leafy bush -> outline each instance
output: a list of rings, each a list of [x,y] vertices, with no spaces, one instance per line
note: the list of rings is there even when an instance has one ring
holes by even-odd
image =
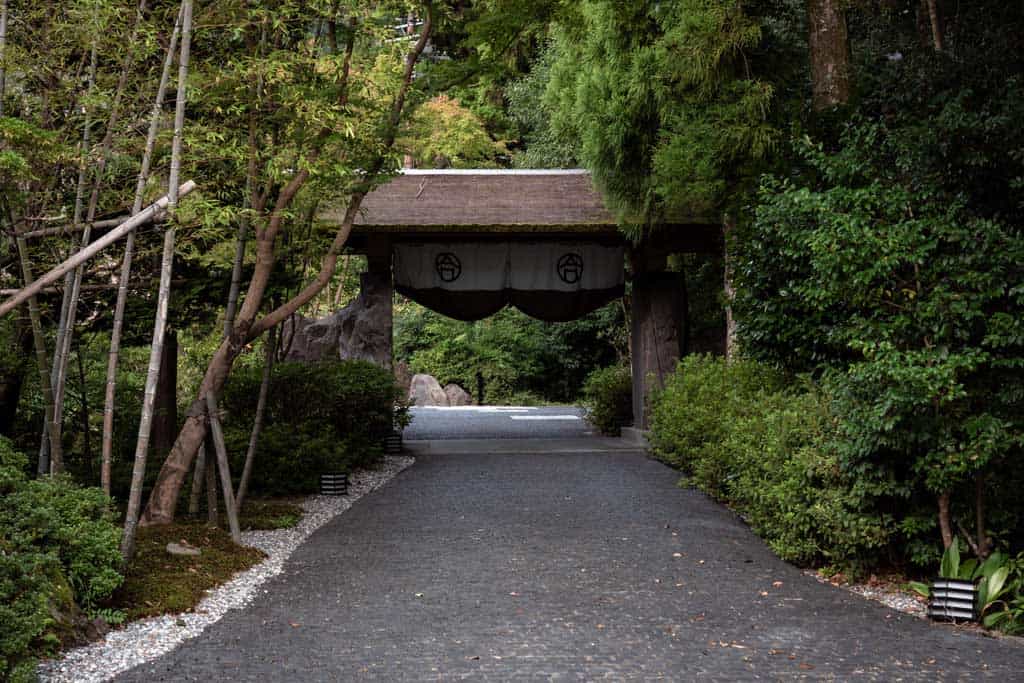
[[[724,472],[732,468],[726,463],[725,440],[733,428],[732,421],[750,411],[759,392],[779,390],[783,383],[781,375],[765,366],[751,361],[738,360],[730,363],[709,355],[691,355],[680,361],[677,371],[667,378],[664,389],[654,393],[650,412],[651,438],[656,457],[689,473],[699,487],[717,496],[722,496],[721,483],[725,481]]]
[[[409,417],[402,394],[390,371],[362,361],[326,361],[317,363],[284,363],[276,366],[270,384],[264,422],[252,475],[251,488],[264,494],[277,495],[314,492],[318,489],[320,474],[324,472],[346,472],[375,463],[383,454],[382,440],[397,426],[404,426]],[[229,451],[233,456],[232,473],[241,474],[259,391],[261,369],[251,368],[233,374],[224,391],[223,406],[227,412],[225,435]]]
[[[872,492],[839,466],[832,444],[833,421],[826,398],[809,386],[799,391],[784,388],[783,378],[776,371],[751,361],[738,360],[731,363],[708,356],[691,356],[682,361],[676,373],[669,377],[663,390],[654,394],[651,419],[652,439],[656,456],[688,473],[690,482],[734,508],[781,558],[800,563],[828,563],[856,570],[874,562],[892,534],[892,519],[878,512]]]
[[[603,435],[618,436],[621,432],[621,428],[632,423],[632,381],[630,369],[624,366],[614,366],[596,370],[589,375],[584,386],[584,399],[588,410],[587,418]]]
[[[25,476],[27,458],[13,449],[7,439],[0,437],[0,621],[4,626],[0,631],[0,678],[15,675],[15,669],[24,670],[32,654],[53,650],[75,625],[70,622],[78,606],[93,608],[121,584],[119,542],[120,532],[113,523],[108,498],[98,489],[79,489],[69,478],[59,477],[31,481]]]

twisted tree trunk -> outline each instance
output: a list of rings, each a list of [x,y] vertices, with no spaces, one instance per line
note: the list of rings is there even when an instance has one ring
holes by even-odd
[[[172,451],[163,465],[151,495],[142,524],[166,524],[173,521],[181,487],[207,430],[203,407],[205,396],[211,392],[217,394],[222,390],[234,362],[244,345],[278,325],[314,297],[328,285],[335,271],[338,257],[351,231],[362,201],[384,169],[387,154],[393,146],[406,97],[411,86],[415,66],[429,39],[433,22],[433,4],[427,1],[427,15],[420,38],[407,56],[401,86],[392,104],[380,156],[366,169],[364,185],[352,195],[345,216],[315,280],[292,299],[261,319],[257,319],[276,259],[275,243],[293,200],[308,178],[308,167],[299,170],[281,190],[265,227],[256,231],[256,264],[245,298],[231,333],[215,351]],[[347,84],[352,45],[350,32],[343,74],[342,105],[347,102]],[[315,145],[308,155],[312,164],[319,155],[320,145]],[[318,140],[326,140],[332,131],[321,131]]]

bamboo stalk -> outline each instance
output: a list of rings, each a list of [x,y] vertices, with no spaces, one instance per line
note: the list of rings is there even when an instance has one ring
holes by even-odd
[[[0,117],[4,116],[4,100],[6,81],[6,73],[5,62],[7,30],[8,14],[8,0],[2,0],[2,4],[0,4]]]
[[[51,374],[52,389],[54,396],[54,406],[51,418],[53,425],[48,431],[59,441],[63,426],[63,408],[66,377],[81,282],[84,269],[80,267],[66,276],[61,318],[57,332]],[[85,188],[88,177],[88,159],[91,136],[92,120],[88,109],[86,109],[79,152],[79,169],[76,187],[73,217],[73,226],[82,225]],[[98,46],[94,38],[90,53],[90,64],[87,85],[87,96],[94,92],[98,60]],[[54,451],[51,444],[50,469],[56,473],[63,471],[63,459],[53,458]],[[86,249],[91,237],[91,229],[87,227],[83,230],[79,250]]]
[[[219,521],[217,487],[214,457],[207,457],[205,460],[204,475],[205,481],[205,487],[207,494],[207,520],[210,525],[217,526]],[[203,451],[209,450],[204,442]]]
[[[169,303],[176,231],[174,214],[179,199],[178,180],[180,173],[182,135],[184,124],[191,37],[192,0],[183,0],[181,40],[174,137],[172,152],[168,206],[171,221],[164,236],[161,278],[149,365],[142,406],[132,479],[121,550],[126,564],[134,553],[135,537],[141,504],[142,486],[145,473],[157,383],[159,375]]]
[[[234,497],[229,464],[221,425],[218,414],[215,394],[211,390],[206,397],[210,427],[215,449],[217,462],[225,504],[225,508],[233,541],[237,544],[241,544],[240,529],[237,514],[237,510]]]
[[[129,215],[89,222],[84,223],[78,226],[70,225],[65,225],[57,227],[46,228],[42,228],[22,233],[22,237],[29,239],[68,235],[76,232],[85,230],[88,227],[94,230],[100,230],[119,227],[132,216]],[[154,218],[154,222],[158,222],[163,219],[161,215]]]
[[[235,498],[236,514],[240,514],[241,508],[246,497],[256,450],[263,422],[269,386],[276,354],[277,326],[270,330],[266,341],[265,358],[255,415],[237,494]]]
[[[112,329],[106,380],[102,445],[101,485],[109,495],[110,483],[117,373],[123,324],[134,251],[134,232],[130,232],[126,240]],[[175,55],[183,18],[184,6],[182,6],[172,32],[172,36],[165,58],[161,78],[150,117],[150,123],[139,172],[131,216],[137,216],[141,208],[146,184],[148,180],[161,115]]]
[[[44,422],[52,427],[49,436],[51,443],[51,456],[56,456],[56,462],[62,461],[61,441],[52,433],[54,399],[50,377],[50,369],[43,337],[40,313],[35,295],[27,298],[35,352],[39,369],[40,381],[44,402]],[[16,242],[24,281],[29,283],[32,279],[32,273],[28,255],[27,243],[21,238],[17,238]],[[40,472],[41,475],[52,471],[52,465],[47,472]]]
[[[199,511],[199,506],[203,485],[206,458],[205,449],[205,445],[201,445],[197,456],[196,463],[193,475],[193,481],[189,501],[188,511],[190,515],[194,517],[198,515]]]
[[[150,222],[155,214],[164,211],[168,204],[169,198],[165,196],[117,228],[57,266],[0,304],[0,316],[6,315],[48,286],[53,284],[69,271],[88,260],[140,226]],[[191,179],[179,187],[178,196],[182,197],[192,192],[197,187]]]

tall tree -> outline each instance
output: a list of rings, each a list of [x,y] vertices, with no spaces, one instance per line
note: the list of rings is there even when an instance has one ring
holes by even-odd
[[[814,108],[820,110],[848,103],[852,94],[849,40],[843,0],[808,0],[808,13],[810,58]]]

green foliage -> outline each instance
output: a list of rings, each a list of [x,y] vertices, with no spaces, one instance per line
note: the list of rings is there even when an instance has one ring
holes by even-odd
[[[488,319],[472,323],[452,320],[414,304],[403,304],[395,309],[395,359],[408,363],[412,372],[431,374],[443,384],[456,383],[475,394],[477,385],[476,372],[483,375],[486,403],[511,402],[517,393],[527,392],[545,401],[566,402],[578,398],[586,377],[593,369],[615,363],[625,352],[626,329],[621,304],[613,303],[579,320],[566,323],[546,323],[530,318],[514,309],[506,308]]]
[[[383,454],[382,440],[396,427],[402,427],[408,418],[406,405],[390,371],[362,361],[326,362],[315,363],[283,363],[276,366],[270,384],[264,421],[253,470],[251,489],[265,495],[308,493],[318,491],[320,473],[345,472],[374,464]],[[225,434],[229,452],[233,455],[232,472],[241,474],[258,396],[261,372],[254,368],[234,373],[225,388],[223,406],[226,411]]]
[[[0,436],[0,624],[0,676],[7,676],[24,660],[35,654],[52,651],[58,644],[62,631],[70,626],[57,620],[59,614],[69,618],[76,604],[92,609],[121,584],[119,543],[120,531],[112,522],[108,499],[98,489],[81,489],[64,477],[31,481],[26,478],[27,459],[12,448],[9,440]]]
[[[396,146],[413,157],[421,168],[477,168],[494,166],[496,158],[507,152],[503,143],[492,140],[480,119],[456,100],[444,95],[439,95],[420,106],[406,122]]]
[[[688,475],[687,481],[734,508],[781,558],[805,564],[824,563],[861,570],[877,561],[893,533],[892,520],[880,512],[873,497],[857,480],[842,471],[831,446],[833,423],[825,398],[808,386],[803,390],[784,389],[784,379],[774,370],[750,361],[739,360],[732,363],[706,356],[691,356],[682,361],[677,372],[668,378],[665,388],[652,397],[651,432],[656,456],[681,469]]]
[[[774,145],[778,133],[768,120],[775,88],[755,70],[759,63],[751,57],[766,38],[763,23],[738,0],[676,0],[672,2],[621,3],[610,0],[587,0],[578,4],[555,26],[554,58],[545,101],[555,136],[580,139],[580,157],[610,201],[617,206],[630,235],[639,236],[642,228],[678,215],[698,215],[720,206],[726,198],[726,190],[750,173],[750,164],[764,158]]]
[[[588,376],[583,389],[584,402],[587,408],[587,419],[603,434],[611,436],[620,436],[622,427],[632,424],[633,415],[632,404],[632,376],[629,366],[612,366],[596,370]]]

